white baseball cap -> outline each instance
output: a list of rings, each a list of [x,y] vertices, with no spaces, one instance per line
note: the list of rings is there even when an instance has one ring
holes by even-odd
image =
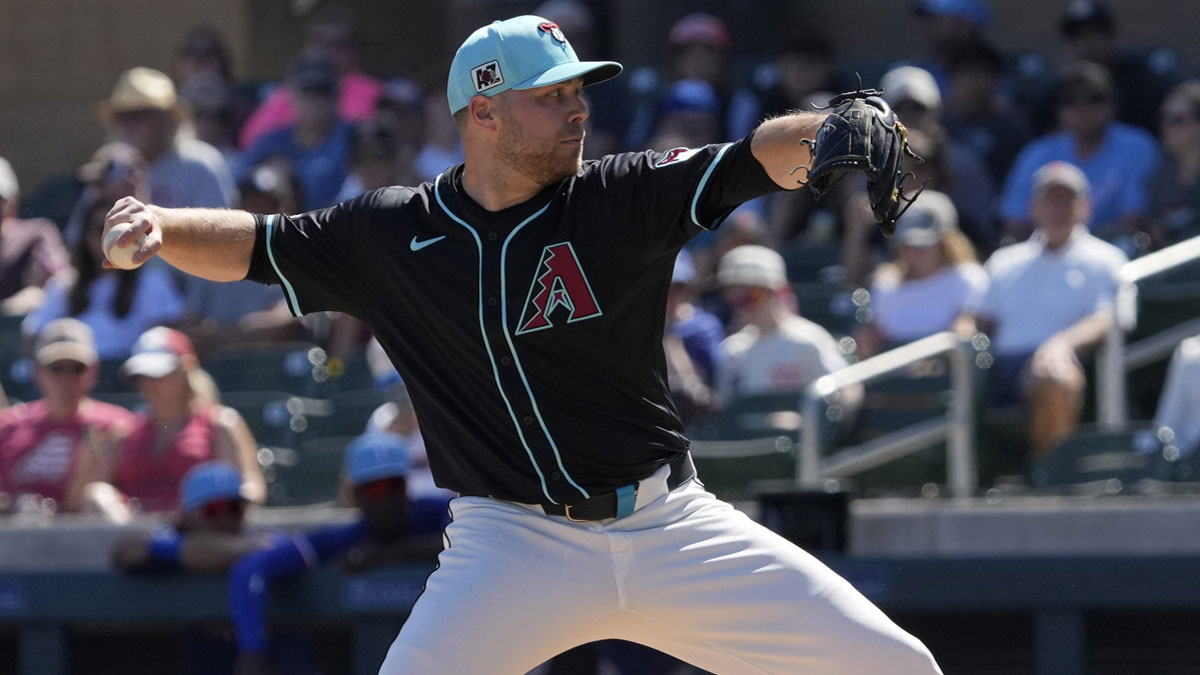
[[[448,103],[452,114],[466,107],[477,93],[489,97],[510,89],[524,90],[554,84],[582,76],[585,86],[613,78],[623,70],[621,64],[610,61],[580,61],[557,24],[539,16],[526,15],[492,23],[473,32],[459,48],[450,67],[447,90]]]
[[[902,101],[911,100],[929,109],[939,109],[942,104],[940,90],[932,74],[925,69],[913,66],[901,66],[888,71],[881,79],[882,98],[893,106]]]
[[[717,279],[719,287],[744,286],[770,289],[774,289],[787,285],[786,267],[782,256],[773,249],[758,245],[743,245],[732,249],[722,256],[718,265]]]
[[[956,208],[946,194],[927,189],[904,213],[898,220],[893,240],[898,244],[915,247],[929,247],[939,244],[944,233],[958,228],[958,218]]]

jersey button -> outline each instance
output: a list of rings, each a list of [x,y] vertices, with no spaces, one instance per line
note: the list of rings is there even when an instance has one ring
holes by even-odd
[[[498,238],[498,234],[494,232],[490,232],[486,235],[486,239],[490,242],[495,242]]]
[[[556,482],[561,480],[562,476],[559,472],[556,471],[551,474],[551,480]]]
[[[486,302],[489,307],[495,307],[498,303],[498,299],[495,297],[489,297]]]
[[[505,366],[507,366],[511,365],[511,360],[510,358],[506,356],[502,356],[500,359],[500,363]]]
[[[534,418],[531,416],[526,416],[522,418],[522,423],[527,426],[531,426],[534,422]]]

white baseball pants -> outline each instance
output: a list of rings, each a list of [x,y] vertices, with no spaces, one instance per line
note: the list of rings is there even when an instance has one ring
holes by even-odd
[[[892,622],[851,585],[810,555],[713,496],[692,480],[665,495],[666,467],[646,481],[662,480],[661,491],[638,490],[658,497],[623,519],[578,524],[542,514],[540,508],[480,497],[462,497],[451,501],[452,523],[444,532],[449,543],[381,667],[380,675],[520,675],[567,649],[596,640],[617,638],[644,644],[719,675],[748,673],[929,675],[941,672],[925,645]]]

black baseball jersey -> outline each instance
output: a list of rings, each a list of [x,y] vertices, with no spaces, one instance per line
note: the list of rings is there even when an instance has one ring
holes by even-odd
[[[749,137],[740,141],[697,149],[622,154],[585,162],[577,175],[549,186],[529,200],[497,212],[482,209],[462,188],[463,165],[448,169],[431,184],[381,189],[328,209],[292,216],[257,216],[257,235],[248,279],[281,285],[294,315],[329,310],[350,313],[367,323],[408,385],[426,444],[432,473],[438,485],[466,495],[484,495],[527,503],[571,503],[643,479],[689,446],[668,390],[663,342],[666,298],[677,252],[699,229],[715,227],[740,203],[778,189],[751,153]]]

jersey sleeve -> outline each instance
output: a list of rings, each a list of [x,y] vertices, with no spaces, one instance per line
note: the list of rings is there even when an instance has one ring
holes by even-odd
[[[616,196],[618,208],[626,209],[629,221],[671,224],[689,238],[703,229],[715,229],[736,207],[749,200],[781,190],[750,151],[752,134],[736,142],[710,145],[700,148],[676,148],[663,152],[649,151],[612,156],[603,160],[602,169],[610,190],[608,194]]]
[[[362,316],[367,301],[375,295],[367,289],[371,270],[385,263],[383,254],[386,248],[377,238],[380,223],[398,217],[394,210],[382,204],[381,195],[386,189],[367,194],[329,208],[296,215],[256,215],[256,239],[246,279],[265,284],[276,284],[282,287],[289,309],[296,316],[322,311],[337,311]]]

